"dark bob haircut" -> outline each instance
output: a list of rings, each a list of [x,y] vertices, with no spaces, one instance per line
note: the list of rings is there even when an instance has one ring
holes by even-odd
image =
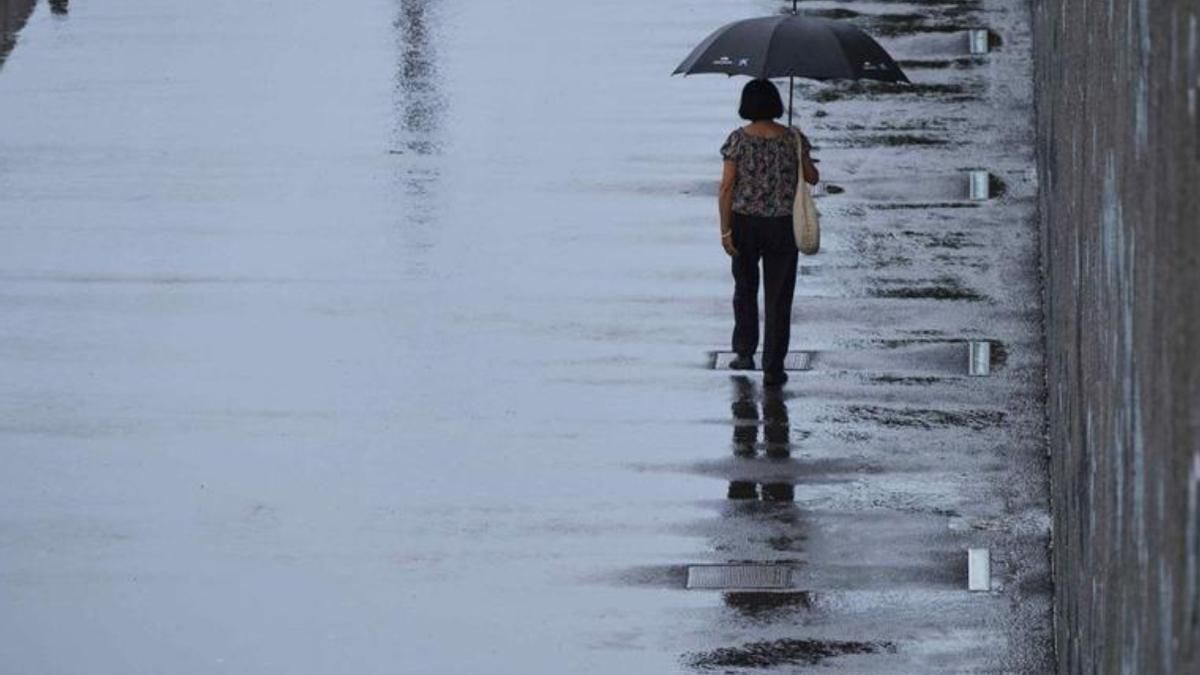
[[[783,104],[777,89],[768,79],[754,79],[747,83],[742,91],[739,115],[744,119],[752,121],[776,119],[783,115]]]

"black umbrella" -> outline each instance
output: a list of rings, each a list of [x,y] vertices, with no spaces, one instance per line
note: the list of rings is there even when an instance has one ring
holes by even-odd
[[[887,52],[871,36],[845,22],[796,15],[796,4],[793,0],[793,13],[737,21],[717,29],[694,49],[672,74],[721,73],[731,76],[737,74],[766,79],[784,77],[800,77],[819,80],[842,79],[870,79],[893,82],[908,82],[907,77]],[[789,127],[791,123],[792,94],[789,86]]]

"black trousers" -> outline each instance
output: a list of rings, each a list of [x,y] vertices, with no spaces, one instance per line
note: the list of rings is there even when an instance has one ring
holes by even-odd
[[[757,298],[760,278],[759,263],[761,258],[764,290],[764,314],[762,371],[767,372],[782,372],[790,341],[791,311],[797,271],[798,253],[794,238],[791,216],[771,217],[755,216],[734,212],[732,223],[732,240],[739,254],[732,257],[732,272],[735,283],[733,306],[735,322],[732,338],[732,351],[740,355],[753,355],[758,348],[759,330]]]

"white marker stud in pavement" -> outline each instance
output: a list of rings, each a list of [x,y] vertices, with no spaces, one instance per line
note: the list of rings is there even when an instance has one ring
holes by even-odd
[[[990,591],[990,556],[989,549],[983,548],[968,548],[968,591]]]
[[[990,175],[988,171],[982,170],[974,170],[970,172],[969,185],[970,200],[980,201],[989,199],[991,197],[990,190]]]
[[[974,340],[969,342],[969,358],[968,369],[969,375],[979,377],[990,375],[991,350],[989,341]]]
[[[969,49],[972,55],[978,55],[987,54],[990,48],[989,43],[989,31],[985,29],[973,29],[968,32]]]

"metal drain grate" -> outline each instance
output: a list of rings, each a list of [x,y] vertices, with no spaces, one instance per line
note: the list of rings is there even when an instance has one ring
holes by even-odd
[[[791,567],[781,565],[752,564],[748,565],[697,565],[688,567],[686,589],[726,590],[786,589],[791,587]]]
[[[787,354],[784,361],[784,369],[790,371],[804,371],[811,370],[816,351],[794,351]],[[735,354],[731,352],[713,352],[712,368],[719,370],[728,369],[730,362],[735,358]],[[761,366],[761,355],[755,355],[755,362],[756,368]]]

